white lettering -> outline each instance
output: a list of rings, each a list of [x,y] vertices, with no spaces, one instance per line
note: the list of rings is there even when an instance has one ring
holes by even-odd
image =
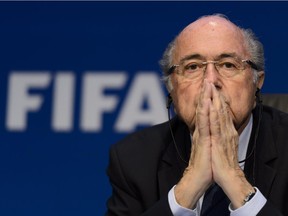
[[[118,89],[122,88],[125,83],[127,79],[127,75],[123,72],[102,72],[93,73],[89,72],[84,75],[82,86],[82,102],[81,117],[80,126],[83,131],[99,131],[102,129],[103,121],[103,112],[110,112],[114,110],[119,100],[117,96],[109,95],[105,94],[104,89]]]
[[[73,129],[74,105],[74,98],[75,82],[75,78],[73,73],[65,72],[61,72],[63,73],[58,73],[55,78],[54,87],[54,95],[53,97],[54,99],[52,111],[52,128],[57,131],[70,131]]]
[[[137,126],[145,124],[149,125],[152,124],[156,124],[167,120],[165,107],[165,103],[164,96],[159,77],[155,73],[143,72],[136,75],[130,88],[128,95],[127,95],[122,108],[117,123],[116,121],[115,130],[118,132],[130,132],[136,129]],[[146,99],[148,108],[143,110],[142,107]]]
[[[9,130],[22,131],[26,129],[27,125],[27,116],[28,112],[35,111],[39,110],[42,103],[43,99],[40,95],[34,94],[30,96],[29,91],[32,88],[43,88],[47,87],[51,79],[49,72],[39,71],[31,73],[27,72],[25,73],[14,71],[16,72],[12,72],[9,78],[8,96],[7,111],[6,126]]]
[[[76,77],[73,71],[60,71],[55,74],[53,81],[53,85],[52,97],[48,99],[45,105],[51,106],[51,129],[57,132],[71,132],[74,127],[74,118],[79,118],[79,126],[82,131],[89,132],[98,132],[103,130],[105,114],[110,113],[118,116],[115,121],[109,126],[117,132],[122,132],[127,133],[137,129],[138,126],[146,126],[159,123],[167,120],[167,112],[165,109],[165,98],[160,79],[157,73],[153,72],[138,72],[134,77],[125,96],[109,92],[110,91],[121,90],[124,88],[128,78],[128,74],[120,71],[101,71],[89,71],[84,73],[81,85],[80,93],[79,116],[75,101],[76,81]],[[29,113],[36,112],[40,110],[44,100],[44,94],[31,92],[31,90],[44,89],[48,87],[52,79],[52,73],[45,71],[15,71],[10,74],[8,85],[6,126],[7,130],[14,131],[24,131],[27,129]],[[123,99],[119,113],[113,113],[119,105],[120,97]]]

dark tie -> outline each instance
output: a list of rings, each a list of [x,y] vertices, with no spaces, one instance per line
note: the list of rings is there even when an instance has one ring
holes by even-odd
[[[230,210],[229,212],[228,206],[230,202],[228,198],[223,191],[217,184],[213,184],[208,189],[205,194],[204,197],[201,210],[201,216],[229,216],[230,214]]]

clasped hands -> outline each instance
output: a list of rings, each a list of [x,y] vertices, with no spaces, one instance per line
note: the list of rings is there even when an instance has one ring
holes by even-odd
[[[224,96],[218,91],[214,85],[205,79],[200,95],[196,112],[196,119],[194,128],[191,153],[189,163],[184,173],[182,178],[176,186],[174,191],[177,202],[184,207],[189,208],[194,208],[198,200],[205,192],[212,183],[217,183],[223,190],[231,201],[233,208],[238,208],[242,206],[245,197],[253,188],[246,179],[245,176],[238,163],[238,148],[239,136],[234,126],[228,104],[225,100]]]

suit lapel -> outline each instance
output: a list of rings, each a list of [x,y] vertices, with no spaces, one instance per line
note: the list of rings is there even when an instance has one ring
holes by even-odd
[[[253,156],[245,163],[245,169],[244,171],[250,183],[254,186],[258,187],[264,196],[268,197],[270,193],[276,173],[276,170],[272,167],[274,167],[275,160],[277,157],[277,153],[275,145],[275,142],[273,134],[273,125],[270,119],[265,118],[265,113],[263,113],[261,123],[259,130],[259,134],[257,138],[256,148],[255,148]],[[254,140],[255,131],[257,127],[257,123],[259,118],[259,113],[254,111],[254,117],[252,133],[253,134],[250,139],[247,155],[252,151]]]
[[[274,163],[276,162],[277,154],[274,137],[272,131],[273,133],[273,128],[272,122],[266,122],[263,119],[263,123],[261,128],[260,129],[261,133],[259,133],[259,139],[257,143],[256,154],[256,170],[258,169],[256,177],[256,184],[260,185],[258,186],[261,192],[267,197],[269,196],[273,183],[273,181],[276,175],[276,169],[274,169]]]
[[[168,135],[170,139],[166,139],[168,144],[167,147],[163,153],[163,155],[159,164],[158,175],[158,180],[159,192],[160,196],[167,195],[168,191],[179,181],[183,174],[183,172],[187,165],[185,162],[183,162],[177,153],[173,140],[169,131]],[[180,121],[176,116],[171,122],[172,129],[179,152],[182,158],[187,161],[189,160],[191,142],[190,144],[190,137],[189,132],[187,128],[182,121]]]
[[[179,168],[178,164],[172,161],[173,156],[175,161],[176,157],[175,156],[171,155],[171,150],[175,150],[171,148],[169,150],[170,152],[167,151],[163,157],[161,163],[160,161],[160,166],[158,172],[158,178],[159,192],[160,196],[167,195],[167,192],[180,180],[180,176],[182,176],[181,170]],[[172,146],[173,148],[173,145],[169,145]]]

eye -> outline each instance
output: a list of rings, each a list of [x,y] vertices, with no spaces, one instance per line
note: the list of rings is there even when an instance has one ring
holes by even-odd
[[[186,72],[191,73],[199,71],[203,66],[204,65],[200,62],[191,62],[185,66],[184,69]]]
[[[234,63],[230,62],[223,62],[223,63],[219,65],[222,67],[228,69],[235,69],[236,67]]]
[[[239,63],[237,63],[237,61],[233,59],[227,59],[220,61],[218,64],[221,69],[230,70],[235,70],[239,69],[240,65],[239,67]]]

